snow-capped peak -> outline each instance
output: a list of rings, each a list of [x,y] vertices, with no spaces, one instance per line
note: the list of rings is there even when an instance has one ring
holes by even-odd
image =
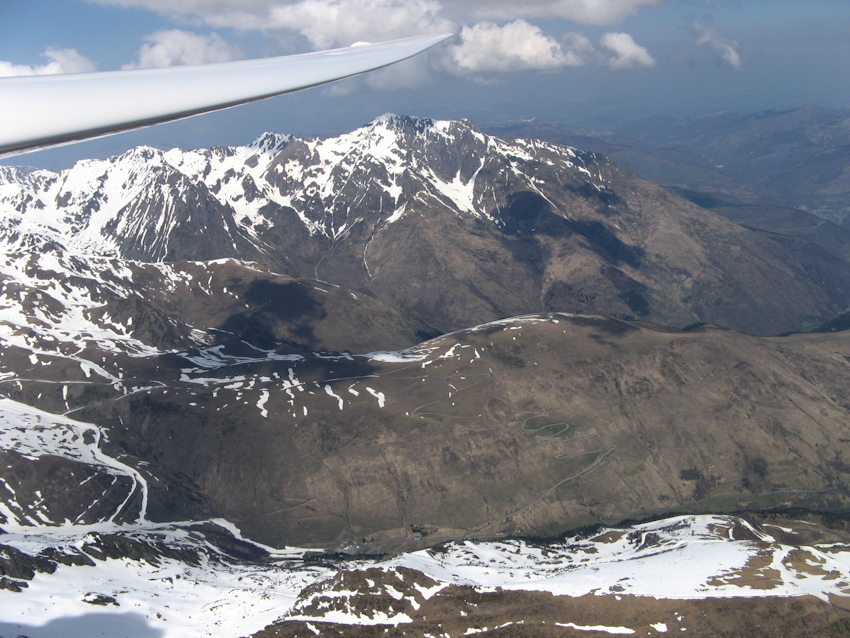
[[[154,261],[181,258],[237,257],[258,259],[274,250],[266,236],[273,227],[300,221],[309,233],[341,242],[358,226],[371,236],[416,210],[448,209],[456,214],[496,221],[510,191],[520,189],[540,190],[538,184],[580,179],[598,185],[600,178],[585,167],[589,157],[567,148],[531,141],[506,141],[486,136],[465,120],[454,121],[385,114],[352,132],[328,139],[300,139],[278,133],[265,133],[247,145],[195,150],[160,150],[143,145],[106,160],[86,160],[61,173],[7,169],[0,172],[0,236],[9,250],[50,241],[79,252]],[[207,238],[202,251],[188,250],[186,236],[202,232]]]
[[[257,138],[246,147],[257,151],[272,155],[277,153],[292,139],[291,135],[272,132],[265,132]]]
[[[371,121],[365,128],[370,128],[383,127],[401,132],[406,131],[411,131],[420,133],[434,126],[434,121],[430,118],[422,118],[413,116],[399,115],[390,113],[386,113]]]

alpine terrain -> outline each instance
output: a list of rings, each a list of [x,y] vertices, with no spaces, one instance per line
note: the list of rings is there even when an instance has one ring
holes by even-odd
[[[841,330],[850,297],[849,263],[829,251],[736,224],[639,178],[601,155],[534,140],[508,141],[483,134],[468,123],[386,115],[353,132],[324,141],[268,133],[247,146],[190,151],[137,148],[117,158],[83,161],[60,173],[0,167],[0,635],[218,636],[393,635],[587,636],[688,631],[688,635],[845,635],[850,625],[850,490],[850,333]]]
[[[850,174],[848,160],[850,111],[808,106],[790,110],[772,110],[746,114],[718,112],[682,119],[656,117],[627,124],[610,131],[582,130],[564,125],[531,120],[490,128],[491,133],[504,137],[530,137],[600,152],[647,180],[745,226],[769,232],[777,239],[791,243],[809,242],[847,261],[850,237],[846,221],[850,206]]]

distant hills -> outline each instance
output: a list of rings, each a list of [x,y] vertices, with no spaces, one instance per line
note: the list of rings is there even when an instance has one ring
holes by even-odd
[[[766,111],[745,115],[721,112],[686,119],[653,118],[636,121],[609,131],[591,131],[534,120],[490,128],[487,132],[506,137],[529,137],[575,146],[604,154],[642,177],[738,223],[783,235],[798,236],[846,256],[850,238],[846,229],[835,226],[845,222],[850,212],[850,110],[808,107],[784,111]]]

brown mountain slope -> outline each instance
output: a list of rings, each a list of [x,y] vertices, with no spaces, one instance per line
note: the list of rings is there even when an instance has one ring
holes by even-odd
[[[302,145],[292,143],[278,153],[267,175],[274,187],[290,194],[292,208],[317,223],[347,224],[340,238],[282,232],[273,225],[269,242],[306,267],[304,273],[367,292],[443,330],[452,330],[519,313],[549,311],[585,312],[683,326],[702,320],[757,334],[773,334],[811,327],[843,311],[850,296],[850,276],[845,262],[832,255],[742,227],[648,183],[601,156],[535,141],[519,140],[510,142],[481,134],[467,122],[436,122],[394,117],[350,135],[358,139],[346,148],[345,160],[302,184],[277,168],[305,161]],[[283,211],[294,220],[291,208]]]
[[[146,303],[159,309],[174,319],[205,333],[203,340],[225,343],[231,340],[242,340],[255,347],[272,349],[282,344],[301,348],[332,351],[354,350],[363,351],[405,347],[437,334],[436,330],[370,296],[321,281],[290,277],[271,272],[257,265],[233,260],[223,260],[215,262],[176,262],[165,266],[154,264],[134,264],[135,279],[145,288]],[[106,307],[105,312],[115,314],[112,307]]]
[[[367,280],[345,282],[348,286],[366,288],[385,301],[447,330],[528,311],[563,311],[642,319],[681,327],[702,320],[762,335],[815,326],[817,315],[837,315],[850,298],[847,264],[821,251],[809,251],[737,225],[636,178],[626,170],[597,158],[591,170],[599,172],[601,185],[569,180],[543,162],[536,166],[536,190],[515,183],[496,195],[501,226],[436,208],[409,211],[404,220],[390,226],[374,237],[365,254],[371,274]],[[333,254],[322,263],[330,281],[337,277]],[[481,174],[478,181],[492,176]]]
[[[152,373],[164,386],[126,395],[106,388],[98,401],[92,392],[74,397],[77,418],[111,426],[110,441],[126,452],[192,480],[220,512],[254,537],[268,542],[323,546],[370,539],[364,550],[389,550],[413,541],[414,534],[428,534],[430,541],[466,535],[487,536],[502,532],[548,534],[585,524],[672,511],[712,511],[792,505],[831,510],[846,508],[850,403],[847,362],[850,355],[849,333],[759,338],[710,327],[688,332],[601,318],[555,314],[514,319],[440,337],[405,353],[370,357],[272,353],[260,358],[230,359],[220,350],[217,367],[199,355],[176,356],[132,364],[136,384]],[[151,516],[166,496],[161,484],[151,483]],[[24,383],[19,400],[45,388]]]

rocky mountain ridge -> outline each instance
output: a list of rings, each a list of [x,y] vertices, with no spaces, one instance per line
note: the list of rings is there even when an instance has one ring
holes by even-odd
[[[703,320],[758,334],[775,334],[821,324],[845,310],[850,293],[850,275],[837,258],[793,246],[739,226],[651,186],[601,157],[566,147],[528,140],[506,141],[479,133],[467,122],[445,122],[386,115],[349,134],[326,140],[304,140],[269,133],[248,146],[194,151],[136,149],[111,160],[82,162],[61,174],[4,169],[0,193],[0,235],[8,254],[53,245],[74,253],[151,262],[232,258],[253,261],[272,271],[294,277],[314,277],[370,295],[442,332],[526,312],[571,311],[642,319],[680,326]]]

